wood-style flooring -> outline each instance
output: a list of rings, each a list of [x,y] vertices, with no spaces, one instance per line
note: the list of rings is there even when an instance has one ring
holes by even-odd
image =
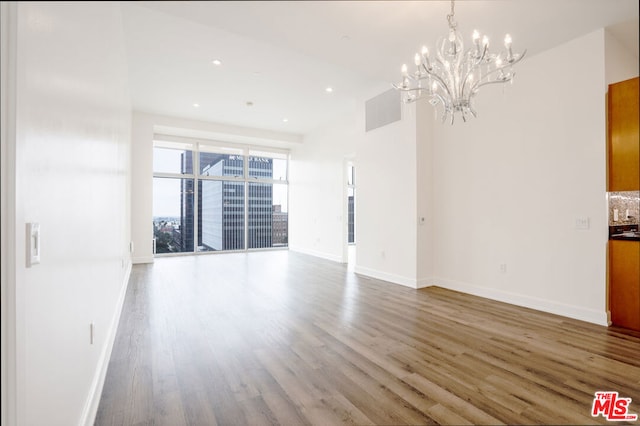
[[[162,258],[151,265],[134,265],[95,425],[214,425],[465,424],[606,424],[606,418],[590,416],[595,391],[618,391],[621,397],[633,398],[629,411],[640,414],[640,335],[590,324],[438,288],[415,290],[353,274],[343,265],[289,251],[265,252]]]

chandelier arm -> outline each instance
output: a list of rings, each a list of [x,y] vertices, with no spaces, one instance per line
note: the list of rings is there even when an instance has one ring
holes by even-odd
[[[403,101],[405,102],[403,103],[411,103],[415,102],[419,99],[420,99],[425,96],[419,92],[425,89],[423,88],[416,88],[402,87],[395,84],[391,84],[395,89],[400,91],[402,92],[411,93],[413,92],[418,94],[413,97],[405,97]]]
[[[430,96],[432,96],[438,99],[441,104],[442,102],[443,108],[444,109],[446,109],[447,102],[446,101],[440,94],[435,93]]]
[[[500,71],[504,71],[505,70],[501,68],[499,69],[493,70],[486,73],[482,78],[483,79],[478,80],[476,84],[478,87],[486,84],[493,83],[501,83],[506,82],[510,79],[506,75],[501,79],[497,78],[497,76],[493,75]],[[492,79],[490,78],[495,77]]]
[[[503,80],[496,80],[488,81],[476,84],[473,91],[474,93],[478,91],[476,90],[484,86],[486,86],[492,84],[497,84],[510,82],[515,74],[513,75],[507,79]]]
[[[425,78],[424,75],[416,71],[417,72],[413,75],[408,75],[407,77],[411,80],[417,82],[418,82],[424,79]]]
[[[451,89],[447,83],[443,80],[441,76],[433,72],[428,72],[429,76],[430,76],[440,83],[441,87],[445,90],[450,98],[454,97],[453,96],[451,92]],[[437,62],[441,64],[443,69],[445,70],[447,69],[444,65],[440,58],[436,58],[436,62]]]
[[[480,57],[477,62],[477,64],[481,64],[487,55],[488,51],[489,48],[487,44],[484,44],[481,56]]]
[[[439,83],[439,86],[445,91],[449,98],[453,98],[453,95],[451,94],[451,90],[444,80],[439,76],[437,75],[432,75],[432,78],[433,76],[435,82]]]
[[[510,65],[514,65],[521,61],[525,56],[527,52],[526,48],[518,57],[510,61],[507,61],[507,64]],[[511,56],[514,57],[518,55],[516,54]]]
[[[464,97],[465,90],[464,90],[467,85],[468,79],[469,81],[469,76],[474,72],[472,71],[478,68],[478,64],[474,64],[473,68],[468,69],[464,77],[462,85],[461,96]],[[472,93],[475,86],[471,84],[469,89],[470,93]],[[478,80],[481,81],[482,79]]]
[[[502,83],[507,82],[513,79],[514,73],[513,71],[506,73],[503,78],[491,80],[490,78],[499,72],[504,71],[509,67],[510,68],[512,64],[508,64],[500,67],[486,73],[477,83],[478,87],[486,84],[493,83]]]
[[[487,76],[493,74],[497,72],[505,69],[509,67],[509,68],[521,61],[524,57],[526,53],[526,49],[524,52],[510,62],[507,62],[500,66],[490,71],[485,75]]]
[[[395,89],[401,91],[408,91],[412,90],[412,89],[397,85],[398,84],[393,83],[392,86]]]
[[[405,87],[399,86],[395,84],[392,84],[392,85],[395,89],[400,91],[403,92],[415,92],[420,90],[424,90],[424,88],[417,88]]]
[[[453,98],[451,91],[448,84],[444,81],[440,75],[433,73],[433,67],[430,72],[425,66],[426,75],[421,75],[418,77],[412,76],[408,76],[411,80],[416,81],[420,81],[429,78],[433,79],[435,82],[439,83],[439,85],[447,94],[449,98]],[[399,90],[409,92],[407,91],[411,91],[428,90],[430,92],[434,91],[429,88],[405,88],[399,87],[394,84],[393,86]],[[443,101],[443,97],[435,93],[430,93],[430,95],[439,97]]]
[[[442,122],[444,123],[445,120],[447,116],[447,113],[450,117],[450,124],[452,125],[454,124],[455,114],[454,115],[453,111],[449,111],[447,110],[443,116],[443,118]]]
[[[492,70],[487,72],[478,82],[478,87],[486,84],[493,83],[499,83],[506,82],[510,81],[513,77],[513,75],[504,79],[498,80],[491,80],[493,81],[488,80],[491,76],[499,72],[511,67],[516,64],[525,56],[526,49],[519,57],[512,62],[503,65]]]

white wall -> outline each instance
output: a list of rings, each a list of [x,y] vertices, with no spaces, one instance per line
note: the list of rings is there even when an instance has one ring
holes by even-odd
[[[16,72],[9,82],[16,90],[15,121],[9,124],[15,129],[15,160],[16,191],[15,220],[16,239],[11,249],[15,254],[15,294],[16,315],[15,324],[17,340],[15,348],[17,382],[15,392],[17,425],[72,425],[93,422],[130,269],[129,247],[130,233],[129,201],[130,137],[130,109],[121,14],[118,3],[51,3],[19,2],[10,6],[17,9],[16,49],[17,57]],[[41,264],[25,268],[25,225],[29,222],[39,222],[41,229]],[[95,343],[90,344],[90,323],[95,325]]]
[[[345,223],[347,218],[346,205],[346,189],[347,181],[345,159],[353,157],[357,130],[351,116],[347,118],[330,124],[325,127],[304,137],[304,142],[291,150],[290,171],[290,190],[289,239],[290,249],[341,262],[346,262],[345,246],[347,237]],[[360,177],[359,164],[356,171]]]
[[[9,19],[9,13],[15,14],[15,7],[10,8],[9,3],[2,1],[0,5],[0,124],[0,248],[0,273],[1,293],[0,297],[1,330],[1,389],[2,395],[1,402],[1,425],[15,424],[15,349],[15,304],[8,301],[15,300],[15,284],[13,262],[15,255],[14,250],[8,250],[15,238],[15,232],[12,226],[14,212],[8,209],[9,204],[14,205],[15,180],[14,161],[7,161],[8,157],[15,159],[15,144],[8,144],[9,139],[14,140],[15,125],[9,125],[10,121],[15,122],[14,113],[9,111],[9,106],[15,106],[15,85],[9,85],[9,75],[15,80],[15,19]]]
[[[402,105],[402,120],[365,133],[364,128],[364,98],[359,108],[353,114],[305,136],[304,144],[292,150],[291,169],[290,249],[346,263],[346,192],[345,159],[353,160],[356,167],[356,227],[357,251],[355,272],[415,288],[429,285],[433,274],[433,151],[433,121],[416,121],[416,111],[426,110],[432,112],[428,104]],[[389,89],[386,84],[371,91],[367,99]]]
[[[426,118],[434,115],[433,107],[425,100],[416,102],[416,117],[423,117],[416,120],[416,181],[417,225],[416,234],[417,238],[416,257],[417,261],[416,280],[416,288],[426,287],[433,284],[435,247],[434,242],[434,231],[436,226],[434,214],[435,209],[434,186],[434,168],[436,159],[434,157],[434,127],[440,125],[435,120]]]
[[[132,258],[134,264],[153,262],[153,233],[152,220],[153,198],[153,150],[154,122],[153,117],[134,111],[132,121],[132,132],[131,137],[132,149],[131,153],[132,159],[131,209],[132,221],[132,239],[134,247]]]
[[[478,95],[478,119],[464,125],[436,127],[435,164],[435,281],[437,285],[606,325],[606,253],[607,229],[605,195],[606,188],[605,163],[606,143],[604,29],[524,60],[518,67],[515,83],[501,95],[502,88],[486,87]],[[589,230],[575,230],[576,218],[589,217]],[[506,273],[499,270],[502,264],[506,265]]]
[[[639,58],[632,54],[613,36],[609,32],[605,31],[605,67],[606,83],[610,84],[626,80],[635,77],[639,75]]]
[[[358,247],[355,269],[358,273],[412,287],[418,287],[416,250],[417,246],[418,207],[417,200],[417,147],[416,104],[402,104],[402,116],[401,120],[367,132],[356,140],[356,150],[358,181],[357,183],[356,216]],[[357,119],[364,130],[364,100],[361,111]],[[374,93],[370,97],[377,95],[389,87],[385,87]]]

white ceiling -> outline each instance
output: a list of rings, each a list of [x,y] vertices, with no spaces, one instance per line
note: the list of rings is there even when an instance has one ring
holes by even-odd
[[[122,2],[133,107],[137,110],[185,118],[293,133],[304,134],[356,106],[356,102],[399,79],[399,68],[402,63],[411,63],[413,55],[423,44],[430,46],[447,31],[446,15],[450,12],[450,1],[160,1]],[[512,35],[514,51],[526,49],[529,57],[599,28],[605,28],[638,58],[638,0],[515,0],[475,1],[456,1],[455,16],[460,32],[469,39],[474,28],[488,35],[493,45],[499,45],[506,32]],[[213,66],[212,59],[220,59],[223,65]],[[325,91],[327,86],[333,87],[333,94]]]

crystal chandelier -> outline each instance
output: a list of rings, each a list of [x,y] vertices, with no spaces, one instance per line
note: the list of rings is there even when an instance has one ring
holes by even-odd
[[[451,13],[447,15],[449,34],[447,38],[441,36],[437,42],[435,59],[431,56],[427,47],[423,47],[421,53],[416,53],[414,59],[416,69],[413,75],[409,73],[406,64],[402,65],[402,82],[392,86],[404,93],[404,102],[409,103],[426,97],[433,106],[442,105],[442,123],[449,119],[453,125],[455,113],[460,113],[465,123],[470,116],[477,117],[472,102],[481,87],[490,84],[511,82],[515,74],[511,68],[525,56],[526,50],[519,54],[512,51],[512,40],[509,34],[505,35],[504,44],[505,50],[497,54],[489,52],[489,41],[486,35],[481,39],[477,30],[472,33],[473,46],[465,51],[462,37],[457,30],[457,24],[454,19],[454,1],[451,0]]]

